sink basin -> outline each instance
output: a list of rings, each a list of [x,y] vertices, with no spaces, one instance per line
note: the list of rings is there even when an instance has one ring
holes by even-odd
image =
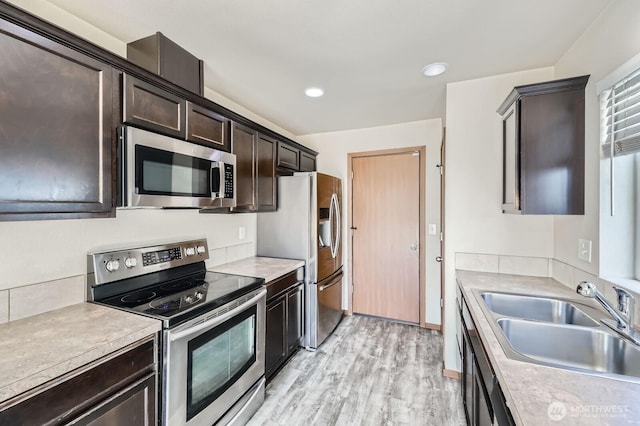
[[[568,324],[592,327],[596,327],[600,324],[588,315],[574,304],[566,301],[541,297],[535,297],[503,293],[483,292],[481,296],[488,309],[496,314],[519,318],[562,324]]]
[[[610,333],[597,329],[528,321],[512,318],[502,318],[497,320],[498,324],[511,347],[520,354],[544,364],[609,374],[629,376],[640,378],[640,348]]]

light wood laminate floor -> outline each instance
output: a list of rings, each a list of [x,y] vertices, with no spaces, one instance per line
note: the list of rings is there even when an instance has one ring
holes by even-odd
[[[361,316],[347,316],[331,337],[315,352],[300,350],[267,387],[265,403],[249,422],[248,426],[269,425],[444,425],[465,425],[459,381],[442,376],[442,337],[440,333],[405,324]]]

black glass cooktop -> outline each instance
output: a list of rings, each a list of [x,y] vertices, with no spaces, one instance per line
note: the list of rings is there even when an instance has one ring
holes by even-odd
[[[129,311],[143,314],[163,320],[166,326],[172,327],[232,301],[261,287],[265,279],[211,272],[202,272],[160,283],[101,300],[100,303],[120,308]]]

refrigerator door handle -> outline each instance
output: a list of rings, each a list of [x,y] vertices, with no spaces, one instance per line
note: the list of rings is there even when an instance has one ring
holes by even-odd
[[[337,214],[336,215],[337,209],[337,197],[335,193],[331,195],[330,211],[330,215],[329,222],[331,237],[331,250],[332,258],[335,258],[337,254],[337,238],[334,237],[334,228],[336,231],[338,227],[333,226],[336,224],[339,226],[339,218]]]
[[[338,194],[332,194],[335,198],[336,202],[336,229],[336,253],[332,256],[335,257],[338,255],[338,251],[340,248],[340,244],[341,244],[340,240],[342,232],[342,217],[340,211],[340,200],[338,200]]]

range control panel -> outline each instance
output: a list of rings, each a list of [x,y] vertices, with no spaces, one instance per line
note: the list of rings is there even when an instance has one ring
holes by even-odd
[[[203,261],[209,258],[209,252],[206,238],[188,241],[113,250],[92,253],[88,255],[88,284],[93,286],[116,281],[166,269]]]

